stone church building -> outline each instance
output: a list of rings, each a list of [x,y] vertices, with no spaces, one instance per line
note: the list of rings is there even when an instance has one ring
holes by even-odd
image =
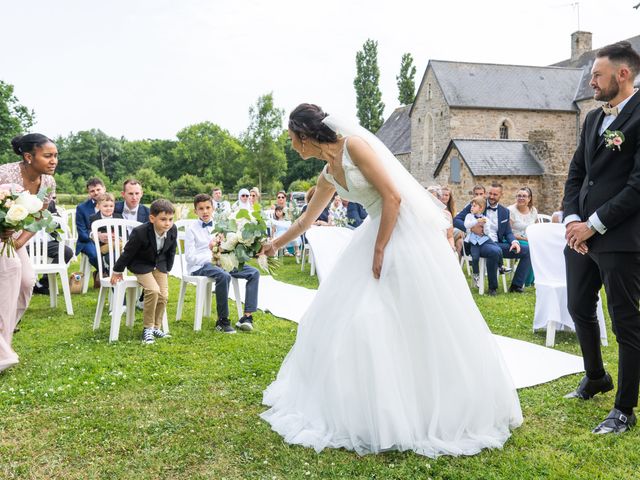
[[[586,114],[601,103],[594,100],[589,82],[596,51],[592,49],[592,33],[579,31],[571,34],[571,58],[548,67],[489,64],[430,60],[422,79],[413,104],[397,108],[376,134],[424,187],[435,184],[450,186],[459,210],[470,200],[472,187],[476,184],[488,186],[494,181],[499,181],[504,185],[503,205],[514,203],[516,189],[526,185],[534,191],[534,202],[539,212],[549,214],[559,209],[569,164],[578,142],[581,128]],[[640,52],[640,35],[627,40]],[[635,83],[640,84],[640,75]]]

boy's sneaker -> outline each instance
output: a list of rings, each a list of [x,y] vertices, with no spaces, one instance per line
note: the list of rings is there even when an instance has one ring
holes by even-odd
[[[244,331],[252,331],[253,329],[253,320],[252,315],[244,315],[236,324],[236,328],[237,328]]]
[[[230,334],[234,334],[236,333],[235,329],[231,326],[229,319],[219,319],[216,323],[215,329],[220,332]]]
[[[142,335],[142,339],[143,343],[147,344],[151,344],[155,343],[154,333],[153,332],[153,328],[144,328],[143,331]]]
[[[160,329],[154,328],[152,331],[154,337],[159,338],[169,338],[172,336],[169,334],[164,332]]]
[[[500,275],[504,274],[509,273],[512,271],[512,268],[501,265],[498,271]]]
[[[479,274],[475,274],[475,272],[472,276],[473,282],[473,286],[476,286],[474,287],[479,288],[480,283],[480,279]]]

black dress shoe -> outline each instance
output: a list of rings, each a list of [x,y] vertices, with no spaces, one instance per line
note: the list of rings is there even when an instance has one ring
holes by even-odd
[[[577,398],[585,400],[591,399],[595,394],[608,392],[614,388],[614,386],[611,377],[607,372],[601,379],[596,380],[592,380],[585,376],[581,381],[577,389],[567,395],[563,398]]]
[[[636,417],[634,413],[627,415],[614,407],[609,413],[605,420],[598,425],[592,432],[593,434],[623,433],[636,425]]]
[[[512,293],[524,293],[524,287],[520,286],[517,286],[512,284],[509,289],[509,292]]]
[[[488,295],[491,296],[496,296],[497,294],[497,290],[495,289],[489,289],[488,291]]]

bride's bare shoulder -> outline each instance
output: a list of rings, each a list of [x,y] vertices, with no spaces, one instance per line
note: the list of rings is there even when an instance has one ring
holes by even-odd
[[[356,135],[345,137],[346,147],[349,154],[353,159],[355,157],[356,161],[363,156],[368,154],[373,151],[370,146],[363,138]]]

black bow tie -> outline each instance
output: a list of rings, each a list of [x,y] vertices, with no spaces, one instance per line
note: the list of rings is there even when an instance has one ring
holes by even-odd
[[[213,221],[210,221],[206,223],[204,222],[202,222],[202,226],[203,228],[212,227],[213,225]]]
[[[488,205],[487,205],[486,209],[488,210],[497,211],[498,209],[496,205],[496,207],[492,207]]]

